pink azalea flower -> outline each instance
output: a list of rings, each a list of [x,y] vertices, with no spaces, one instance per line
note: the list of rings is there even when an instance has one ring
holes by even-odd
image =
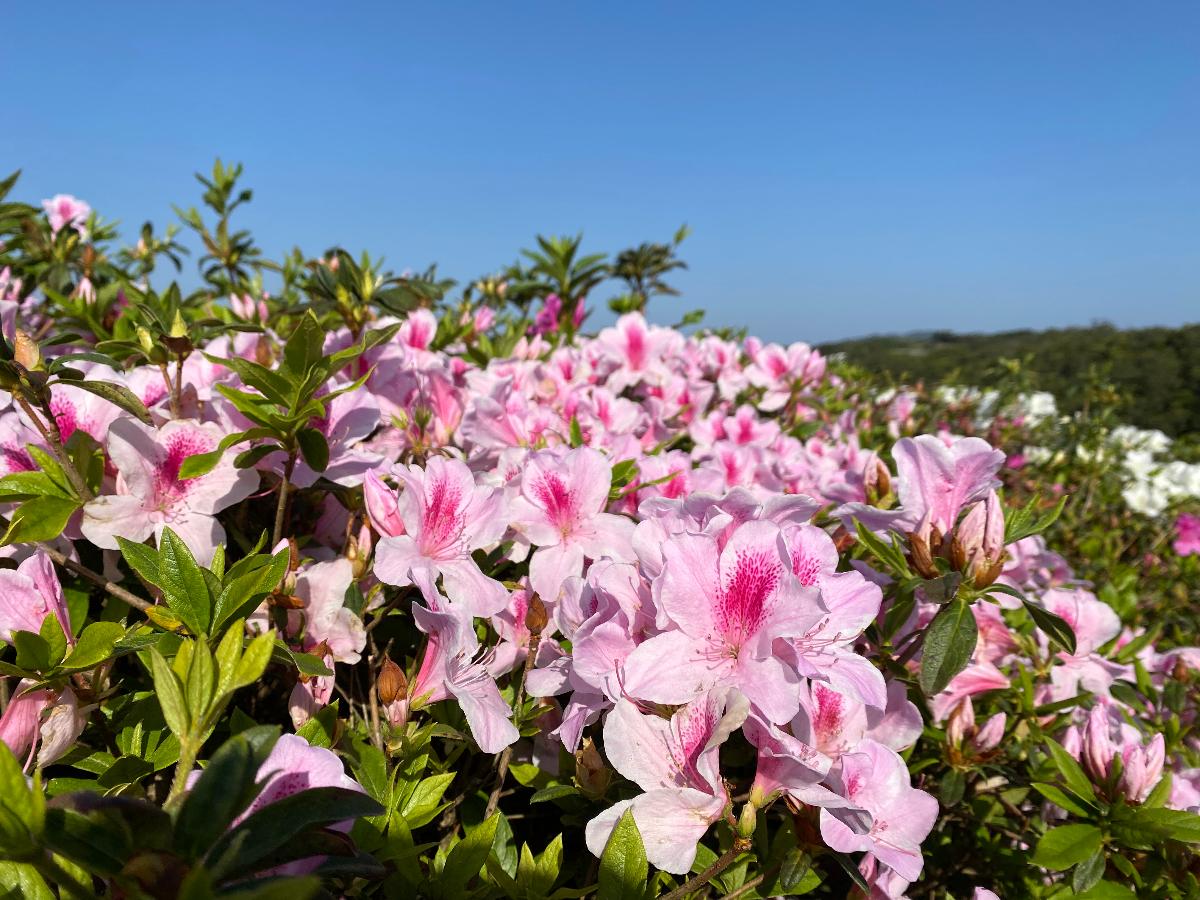
[[[611,484],[611,465],[598,451],[583,446],[566,452],[543,451],[530,455],[521,478],[521,495],[511,503],[512,526],[537,548],[530,562],[530,583],[545,602],[555,602],[565,578],[582,574],[585,558],[597,559],[606,557],[619,561],[631,561],[634,557],[631,541],[634,525],[630,519],[604,512]]]
[[[1165,760],[1165,745],[1163,733],[1156,733],[1146,742],[1135,728],[1116,718],[1116,710],[1102,703],[1092,707],[1082,730],[1074,726],[1064,740],[1064,747],[1078,759],[1094,782],[1102,785],[1109,780],[1116,757],[1120,756],[1123,766],[1116,788],[1131,803],[1142,803],[1161,779]]]
[[[59,194],[50,199],[41,201],[50,225],[52,233],[57,234],[63,227],[72,227],[82,235],[86,236],[85,224],[91,212],[91,207],[85,202],[67,194]]]
[[[822,838],[832,849],[845,853],[868,851],[903,878],[911,882],[918,877],[924,864],[919,845],[931,831],[938,814],[938,803],[931,795],[911,787],[909,774],[903,760],[895,751],[866,738],[855,751],[843,755],[831,779],[835,787],[854,807],[844,809],[824,808],[819,815]]]
[[[294,593],[303,603],[303,610],[289,610],[289,631],[294,634],[304,632],[306,648],[321,645],[327,646],[332,660],[352,664],[359,662],[366,640],[366,633],[361,619],[351,610],[344,606],[345,596],[354,580],[352,563],[348,559],[341,558],[331,561],[316,563],[296,571]]]
[[[717,685],[735,685],[772,723],[787,722],[798,710],[797,672],[776,653],[776,640],[809,633],[827,613],[813,588],[804,588],[791,572],[791,560],[777,524],[753,520],[738,527],[721,550],[714,538],[699,533],[673,536],[663,548],[664,571],[656,586],[657,601],[673,629],[649,639],[632,652],[626,664],[626,688],[632,696],[661,703],[685,703]]]
[[[748,702],[735,691],[724,690],[707,693],[675,712],[670,720],[642,713],[629,701],[621,699],[605,721],[604,750],[614,768],[645,791],[636,797],[616,804],[590,821],[585,830],[588,849],[599,858],[614,827],[627,808],[631,811],[644,843],[647,858],[653,866],[678,876],[689,872],[695,859],[697,843],[713,823],[722,816],[730,801],[718,768],[720,745],[747,719]]]
[[[664,359],[678,338],[678,333],[665,329],[648,326],[643,316],[636,312],[622,315],[614,327],[603,329],[596,338],[597,343],[609,359],[614,368],[607,381],[607,386],[616,394],[628,387],[643,382],[654,385],[662,384],[670,374]]]
[[[12,633],[17,630],[38,633],[46,617],[52,615],[56,617],[69,643],[74,644],[68,611],[61,585],[49,556],[39,548],[15,569],[0,569],[0,641],[12,644]]]
[[[1184,513],[1178,516],[1175,524],[1176,536],[1172,546],[1176,554],[1183,556],[1200,554],[1200,516],[1193,515]]]
[[[409,709],[452,698],[456,700],[481,751],[491,754],[498,753],[518,739],[519,733],[511,721],[512,711],[501,695],[495,681],[488,671],[486,661],[477,659],[479,646],[469,615],[453,608],[430,610],[414,603],[413,612],[418,628],[429,636],[420,667],[410,686],[408,698],[398,698],[388,716],[394,721],[407,717]]]
[[[417,584],[430,607],[438,606],[436,580],[440,575],[443,589],[450,600],[475,616],[492,616],[507,604],[508,593],[501,583],[485,576],[471,555],[473,551],[496,543],[508,527],[501,510],[500,497],[493,488],[477,485],[473,474],[462,461],[432,456],[424,469],[415,465],[393,469],[403,486],[396,500],[396,513],[405,528],[403,534],[383,536],[376,550],[375,575],[383,582],[395,585]],[[379,508],[379,479],[371,475],[372,504]]]
[[[180,467],[187,457],[215,449],[223,435],[219,427],[186,420],[172,420],[156,430],[127,417],[114,421],[107,435],[108,454],[118,471],[117,493],[98,497],[84,507],[81,528],[84,536],[99,548],[118,549],[117,535],[139,543],[152,535],[157,539],[167,526],[179,535],[203,566],[211,560],[217,544],[224,542],[224,531],[214,514],[248,497],[258,486],[258,475],[251,469],[237,469],[228,455],[209,473],[187,481],[179,478]]]
[[[49,765],[68,751],[82,733],[87,721],[87,709],[81,710],[76,697],[69,687],[59,692],[46,688],[33,689],[33,681],[26,679],[18,683],[0,719],[0,739],[18,759],[25,757],[24,768],[35,762],[38,767]]]

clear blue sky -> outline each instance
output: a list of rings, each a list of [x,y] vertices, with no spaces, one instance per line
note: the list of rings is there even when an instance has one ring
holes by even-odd
[[[987,330],[1111,320],[1124,326],[1200,320],[1200,5],[1194,2],[738,3],[292,3],[10,4],[5,5],[0,169],[24,168],[23,199],[73,192],[130,228],[171,218],[170,205],[199,199],[191,174],[216,156],[244,162],[256,197],[243,219],[271,254],[296,244],[314,253],[334,243],[384,254],[395,269],[438,261],[446,274],[468,279],[510,261],[535,233],[585,232],[587,247],[604,250],[668,236],[685,220],[696,231],[684,247],[692,269],[677,279],[686,296],[651,309],[660,321],[701,305],[715,324],[743,323],[771,338],[821,340],[866,333],[940,327]]]

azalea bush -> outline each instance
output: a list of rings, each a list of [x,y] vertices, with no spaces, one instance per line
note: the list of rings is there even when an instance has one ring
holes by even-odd
[[[542,238],[514,264],[460,287],[430,270],[397,274],[342,247],[270,261],[237,223],[241,169],[218,164],[202,179],[204,208],[178,211],[198,255],[198,275],[180,274],[190,247],[180,227],[143,227],[132,246],[83,202],[64,194],[34,206],[8,200],[16,178],[0,184],[0,479],[4,566],[0,570],[0,886],[15,897],[776,897],[1193,897],[1200,891],[1199,648],[1187,645],[1197,592],[1197,524],[1178,502],[1176,535],[1158,537],[1153,518],[1120,505],[1127,486],[1102,454],[1061,454],[1083,421],[963,408],[960,399],[882,387],[810,348],[694,328],[698,313],[654,326],[686,233],[607,256],[581,252],[581,238]],[[1125,542],[1170,561],[1143,583]],[[589,330],[591,298],[609,294],[616,324]],[[1026,466],[1015,449],[1036,440],[1050,455]]]

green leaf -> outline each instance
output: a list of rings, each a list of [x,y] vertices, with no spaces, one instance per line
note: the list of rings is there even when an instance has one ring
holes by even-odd
[[[78,671],[93,668],[106,660],[111,656],[118,641],[125,637],[125,630],[119,623],[102,621],[92,623],[86,627],[80,635],[75,646],[62,664],[64,671]]]
[[[215,877],[223,879],[251,873],[258,861],[288,845],[301,833],[350,819],[381,814],[385,810],[373,799],[362,792],[341,788],[323,787],[303,790],[266,805],[246,818],[238,827],[224,833],[207,855],[208,865]]]
[[[39,634],[19,630],[12,633],[12,642],[17,651],[16,663],[20,668],[32,671],[45,672],[54,667],[50,660],[51,648],[45,639]]]
[[[456,772],[447,772],[426,777],[419,782],[410,796],[406,798],[400,810],[411,830],[426,824],[434,817],[441,807],[441,798],[455,777]]]
[[[329,460],[329,447],[325,436],[315,428],[306,428],[299,429],[296,436],[303,458],[310,468],[317,472],[322,472],[327,468]]]
[[[1102,834],[1097,826],[1086,824],[1071,824],[1050,829],[1039,839],[1031,861],[1035,865],[1056,871],[1061,871],[1086,860],[1101,848]]]
[[[932,696],[945,688],[954,677],[966,667],[976,646],[978,634],[977,625],[969,604],[963,598],[957,598],[941,608],[926,628],[919,678],[919,683],[926,696]]]
[[[1007,513],[1004,543],[1009,545],[1029,536],[1039,534],[1051,526],[1060,516],[1068,498],[1065,494],[1053,508],[1039,515],[1041,504],[1041,498],[1038,494],[1023,507]]]
[[[1086,892],[1097,884],[1101,879],[1106,869],[1106,857],[1102,848],[1098,848],[1092,855],[1076,866],[1072,874],[1072,888],[1077,894]]]
[[[167,724],[174,734],[182,739],[188,734],[189,715],[181,682],[172,669],[155,647],[148,651],[151,664],[151,673],[157,698]]]
[[[537,791],[530,797],[528,802],[532,804],[544,802],[569,796],[576,796],[580,793],[575,786],[566,784],[556,784],[548,786]]]
[[[247,557],[231,568],[215,604],[213,630],[219,630],[231,617],[244,618],[260,605],[262,598],[277,587],[286,573],[289,563],[289,551],[285,549],[272,556]]]
[[[649,869],[643,842],[630,810],[626,808],[607,840],[600,862],[597,899],[602,900],[619,900],[623,898],[643,896]]]
[[[1062,746],[1052,739],[1046,738],[1046,747],[1055,766],[1072,792],[1089,803],[1095,803],[1096,795],[1090,780],[1078,763]]]
[[[1091,809],[1079,798],[1054,785],[1039,782],[1035,782],[1031,785],[1036,791],[1056,805],[1074,815],[1082,817],[1090,817],[1095,811]]]
[[[499,813],[494,813],[491,817],[467,832],[463,840],[453,847],[447,857],[444,869],[438,883],[444,895],[454,896],[465,893],[465,888],[479,873],[486,863],[491,852],[497,829]]]
[[[314,366],[323,360],[324,331],[321,327],[314,312],[310,308],[303,316],[284,347],[284,365],[297,376],[303,376]]]
[[[206,635],[211,619],[211,600],[206,579],[191,552],[174,531],[167,527],[163,531],[160,541],[159,572],[159,584],[169,607],[195,635]]]
[[[136,543],[117,535],[116,540],[125,561],[138,576],[149,585],[159,585],[159,553],[153,548],[141,543]]]
[[[35,776],[32,788],[26,781],[21,765],[4,742],[0,740],[0,848],[15,858],[37,852],[38,839],[44,828],[45,802],[39,776]]]
[[[83,503],[74,497],[60,497],[48,495],[25,500],[10,517],[9,526],[0,543],[5,546],[17,543],[52,541],[60,537],[71,517]]]
[[[1076,639],[1074,631],[1064,619],[1033,601],[1022,599],[1024,606],[1038,628],[1051,640],[1065,650],[1068,654],[1073,655],[1076,651]]]
[[[252,745],[244,736],[238,735],[230,739],[215,753],[197,781],[188,792],[179,813],[176,826],[176,846],[191,860],[197,859],[224,833],[236,816],[249,806],[261,787],[255,783],[258,765]]]
[[[148,410],[139,398],[128,388],[123,385],[102,381],[94,381],[86,379],[79,381],[71,381],[71,386],[88,392],[98,396],[117,406],[132,415],[144,424],[153,426],[154,422]]]
[[[1163,808],[1148,808],[1143,807],[1132,809],[1129,821],[1121,823],[1122,832],[1146,845],[1153,845],[1165,840],[1172,840],[1188,843],[1200,843],[1200,815],[1186,811]]]
[[[1125,885],[1115,882],[1104,880],[1088,890],[1075,896],[1080,900],[1137,900],[1137,894]]]
[[[276,633],[273,629],[255,637],[246,648],[237,666],[234,676],[234,687],[238,688],[247,686],[257,681],[262,675],[270,661],[274,650]]]
[[[50,668],[57,667],[61,662],[66,652],[67,646],[67,638],[62,625],[55,614],[51,613],[45,616],[42,622],[39,635],[47,644],[48,652],[48,662]]]
[[[327,748],[333,747],[338,725],[338,700],[321,709],[296,730],[296,734],[305,739],[310,745]]]
[[[227,450],[235,444],[258,437],[270,436],[269,430],[264,428],[254,428],[224,436],[214,450],[208,452],[190,455],[184,458],[179,469],[179,479],[186,480],[201,476],[210,472],[221,460]]]
[[[11,898],[19,898],[19,900],[55,900],[55,895],[35,868],[28,863],[0,862],[0,897]]]

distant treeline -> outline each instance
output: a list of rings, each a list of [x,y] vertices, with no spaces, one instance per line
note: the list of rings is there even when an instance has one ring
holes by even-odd
[[[1106,323],[1087,327],[1039,331],[1027,330],[990,334],[959,334],[942,331],[908,335],[876,336],[821,345],[823,353],[843,353],[848,361],[876,373],[907,382],[923,380],[928,384],[946,382],[989,386],[1006,375],[1000,359],[1017,359],[1036,388],[1054,393],[1064,408],[1071,409],[1078,401],[1080,385],[1095,371],[1108,380],[1128,399],[1124,419],[1145,428],[1157,428],[1173,436],[1200,435],[1200,323],[1176,328],[1119,329]]]

